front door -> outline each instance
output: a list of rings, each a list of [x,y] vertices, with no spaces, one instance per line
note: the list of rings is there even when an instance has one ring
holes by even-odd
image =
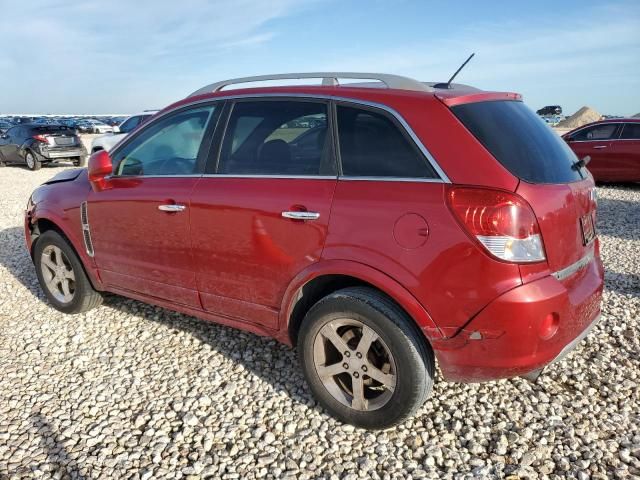
[[[190,247],[190,196],[202,173],[206,152],[202,140],[211,131],[206,128],[212,125],[215,107],[212,105],[187,109],[166,116],[151,123],[113,153],[114,172],[108,183],[108,188],[99,192],[91,192],[88,199],[88,219],[94,247],[96,265],[104,282],[111,287],[140,293],[194,307],[200,307]]]
[[[191,206],[191,225],[194,259],[197,270],[197,283],[204,308],[219,314],[276,329],[281,300],[288,285],[298,273],[319,260],[326,238],[332,199],[336,183],[336,172],[328,125],[328,105],[325,101],[271,99],[237,101],[232,107],[223,141],[214,174],[204,176],[193,191]]]
[[[593,125],[577,132],[570,141],[570,146],[579,159],[589,156],[591,159],[587,167],[597,181],[607,181],[615,179],[616,173],[618,167],[614,161],[614,157],[612,147],[612,139],[617,137],[617,133],[619,130],[619,123]]]

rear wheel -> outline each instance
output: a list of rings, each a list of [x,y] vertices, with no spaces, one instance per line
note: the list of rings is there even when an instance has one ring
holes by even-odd
[[[50,230],[43,233],[36,241],[34,252],[34,263],[39,281],[50,303],[58,310],[68,314],[80,313],[99,306],[102,302],[102,296],[92,286],[84,271],[83,267],[75,252],[64,237],[54,231]]]
[[[41,161],[37,159],[34,153],[29,150],[27,150],[25,154],[25,160],[27,167],[31,170],[35,171],[40,169],[42,165]]]
[[[85,156],[81,156],[76,160],[73,161],[73,165],[79,167],[84,167],[86,164],[86,158]]]
[[[433,384],[435,365],[432,351],[407,315],[390,299],[374,289],[362,287],[355,287],[338,291],[319,301],[306,315],[298,339],[298,350],[303,370],[312,391],[323,407],[340,420],[361,427],[374,429],[387,428],[400,423],[415,413],[428,397]]]

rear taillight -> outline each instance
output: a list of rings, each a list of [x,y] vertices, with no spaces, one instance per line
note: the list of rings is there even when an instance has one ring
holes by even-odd
[[[39,142],[48,143],[48,138],[43,135],[34,135],[32,138]]]
[[[451,187],[447,195],[448,205],[465,229],[478,240],[489,253],[502,260],[517,263],[539,262],[546,259],[539,227],[536,217],[528,203],[520,197],[512,193],[502,191],[472,187]]]

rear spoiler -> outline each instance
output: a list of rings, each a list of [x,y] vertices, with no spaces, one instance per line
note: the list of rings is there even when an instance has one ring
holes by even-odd
[[[490,101],[502,101],[506,100],[511,101],[522,101],[522,95],[517,93],[507,92],[474,92],[463,95],[451,95],[444,92],[435,94],[435,96],[447,106],[452,107],[463,104],[470,103]]]

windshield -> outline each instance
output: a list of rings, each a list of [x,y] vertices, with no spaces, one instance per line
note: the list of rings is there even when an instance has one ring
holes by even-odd
[[[565,142],[545,124],[541,118],[520,101],[488,101],[460,105],[452,107],[452,111],[465,126],[504,167],[520,179],[532,183],[567,183],[584,179],[583,173],[573,166],[578,159]]]

